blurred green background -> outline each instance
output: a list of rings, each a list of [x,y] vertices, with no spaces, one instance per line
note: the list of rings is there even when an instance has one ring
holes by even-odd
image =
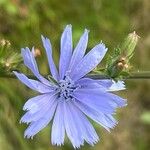
[[[150,0],[128,0],[124,1],[120,0],[64,0],[63,1],[57,0],[0,0],[0,39],[4,38],[10,41],[14,50],[20,52],[20,48],[26,46],[38,48],[41,52],[41,56],[37,58],[40,65],[40,69],[42,73],[48,73],[46,56],[42,47],[40,36],[42,34],[50,38],[53,46],[55,60],[58,62],[59,54],[59,46],[60,36],[66,24],[72,24],[73,28],[73,32],[74,46],[85,28],[90,30],[88,49],[89,49],[97,43],[102,40],[109,49],[109,53],[113,52],[113,48],[123,41],[124,37],[129,33],[135,30],[141,38],[136,48],[136,52],[132,62],[133,70],[150,70],[150,19],[149,15],[150,11]],[[119,110],[117,116],[119,123],[115,129],[110,134],[99,126],[95,124],[97,131],[101,138],[101,141],[93,147],[86,145],[80,149],[85,150],[150,150],[150,80],[126,80],[127,90],[117,93],[128,100],[128,106]],[[35,136],[33,140],[27,140],[23,138],[23,133],[27,125],[19,124],[19,120],[23,113],[22,108],[26,100],[36,94],[27,88],[17,80],[0,78],[0,150],[71,150],[73,149],[67,140],[65,146],[60,147],[51,146],[50,141],[50,125]],[[29,73],[26,69],[21,66],[20,69],[27,73]]]

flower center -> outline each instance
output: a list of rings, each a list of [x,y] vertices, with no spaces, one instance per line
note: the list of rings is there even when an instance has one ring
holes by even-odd
[[[67,76],[66,75],[64,79],[59,81],[59,89],[58,87],[59,92],[59,96],[65,98],[67,100],[69,100],[73,98],[72,95],[73,91],[77,88],[77,84],[76,86],[73,81]]]

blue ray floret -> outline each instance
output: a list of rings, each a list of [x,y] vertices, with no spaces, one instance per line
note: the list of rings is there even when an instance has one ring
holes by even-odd
[[[84,140],[91,145],[93,145],[99,141],[99,138],[95,130],[90,122],[87,117],[87,116],[102,126],[107,130],[110,131],[111,128],[114,128],[117,123],[113,116],[117,108],[122,107],[126,105],[126,100],[110,92],[124,89],[124,83],[121,81],[115,83],[111,80],[97,80],[91,79],[85,76],[97,66],[101,61],[105,55],[108,50],[102,42],[97,45],[89,52],[85,55],[86,50],[88,41],[88,35],[89,31],[85,29],[85,30],[73,52],[72,41],[72,26],[68,24],[62,34],[60,52],[59,71],[54,62],[52,55],[52,47],[49,39],[42,36],[42,40],[47,56],[50,70],[53,78],[56,82],[52,82],[41,75],[39,71],[34,57],[32,51],[28,48],[23,48],[21,51],[24,62],[25,65],[30,69],[37,79],[38,80],[30,79],[25,75],[14,71],[14,73],[20,81],[33,90],[39,92],[39,95],[28,100],[24,105],[23,110],[27,111],[19,122],[28,123],[29,125],[24,134],[24,137],[31,138],[35,135],[45,127],[53,120],[52,126],[51,141],[53,145],[60,145],[64,144],[65,133],[70,140],[74,148],[78,148],[82,145],[84,145]]]

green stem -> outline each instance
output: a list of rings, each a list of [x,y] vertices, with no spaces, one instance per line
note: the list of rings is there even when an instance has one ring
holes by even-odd
[[[130,76],[124,78],[125,80],[128,79],[150,79],[150,71],[142,71],[140,72],[132,72],[131,71]],[[104,75],[95,74],[91,74],[86,76],[89,77],[93,79],[110,79],[110,78]],[[0,78],[14,78],[15,80],[16,76],[13,74],[0,74]],[[32,75],[27,75],[28,78],[32,79],[36,79],[36,77]],[[44,77],[48,77],[48,75],[43,75]]]
[[[140,72],[131,72],[129,76],[125,77],[124,76],[124,80],[135,79],[150,79],[150,71],[142,71]],[[96,79],[108,79],[110,78],[104,75],[94,74],[90,74],[92,75],[87,75],[91,78]]]
[[[128,76],[127,79],[150,79],[150,71],[144,71],[140,72],[132,72],[129,78]]]

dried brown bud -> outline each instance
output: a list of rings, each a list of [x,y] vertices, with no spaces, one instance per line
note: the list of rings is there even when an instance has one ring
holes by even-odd
[[[125,57],[121,57],[119,60],[121,62],[123,62],[127,59]]]
[[[125,69],[128,69],[129,67],[128,63],[127,65],[126,63],[124,66]]]
[[[8,62],[6,62],[5,65],[6,67],[10,67],[10,63]]]
[[[41,56],[41,52],[40,49],[36,48],[32,51],[32,52],[35,58],[36,57]]]
[[[118,70],[119,69],[123,69],[124,68],[124,64],[122,62],[118,62],[117,65]]]
[[[9,41],[4,39],[0,40],[0,45],[3,46],[10,46],[11,45]]]
[[[121,57],[119,60],[119,62],[124,63],[122,64],[126,64],[126,58],[125,57]]]

